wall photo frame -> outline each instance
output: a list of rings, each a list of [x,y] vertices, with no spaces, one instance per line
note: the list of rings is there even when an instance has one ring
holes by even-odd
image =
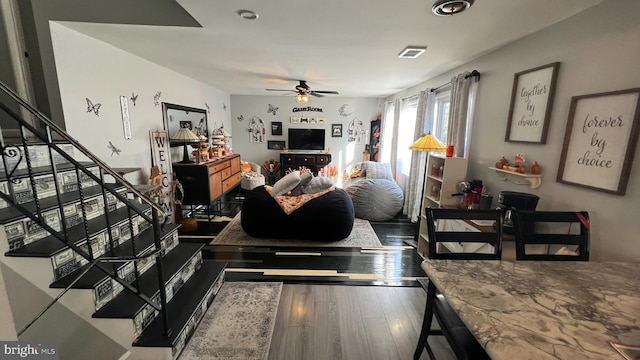
[[[332,137],[342,137],[342,124],[333,124],[331,125],[332,131]]]
[[[505,140],[509,142],[546,143],[546,139],[555,92],[559,66],[559,61],[516,73],[514,77]]]
[[[617,195],[625,194],[640,131],[640,88],[577,96],[572,97],[556,182],[573,185]]]
[[[268,140],[267,143],[267,148],[270,150],[284,150],[285,148],[285,141],[276,141]]]
[[[282,135],[282,122],[271,122],[271,134],[274,135]]]

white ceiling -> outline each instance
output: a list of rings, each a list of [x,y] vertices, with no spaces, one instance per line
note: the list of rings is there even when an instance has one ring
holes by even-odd
[[[235,95],[275,95],[264,88],[293,89],[297,79],[305,79],[313,90],[338,90],[343,97],[381,97],[393,94],[438,75],[515,40],[544,28],[602,2],[604,0],[477,0],[467,12],[451,17],[438,17],[430,10],[435,0],[269,0],[243,0],[233,1],[211,0],[176,0],[203,27],[153,26],[63,22],[66,26],[188,76]],[[428,46],[428,50],[417,59],[401,59],[396,56],[407,45]],[[235,13],[241,9],[250,9],[259,14],[259,19],[252,21],[243,20]]]

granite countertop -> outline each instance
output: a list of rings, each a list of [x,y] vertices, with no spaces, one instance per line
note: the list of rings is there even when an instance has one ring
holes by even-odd
[[[534,261],[474,261],[452,260],[425,260],[421,266],[493,359],[623,359],[608,342],[613,340],[640,345],[640,263],[561,262],[557,261],[538,262]]]

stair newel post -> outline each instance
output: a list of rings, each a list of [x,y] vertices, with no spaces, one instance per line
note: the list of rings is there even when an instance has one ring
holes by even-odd
[[[162,257],[165,251],[161,251],[156,254],[156,261],[158,280],[160,297],[162,310],[161,309],[164,331],[163,335],[168,338],[171,334],[172,330],[169,325],[169,315],[167,309],[167,297],[163,277]],[[152,211],[153,228],[154,240],[156,249],[162,249],[162,243],[160,238],[159,225],[160,225],[157,211],[153,210]]]
[[[0,139],[2,139],[2,153],[3,167],[5,175],[8,181],[7,182],[9,194],[11,201],[17,202],[16,194],[14,187],[14,183],[12,179],[13,172],[9,171],[9,166],[7,158],[11,158],[20,157],[20,162],[22,157],[20,147],[13,145],[5,145],[4,138],[0,135]]]

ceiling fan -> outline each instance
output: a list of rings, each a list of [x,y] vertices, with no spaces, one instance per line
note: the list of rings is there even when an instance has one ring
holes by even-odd
[[[336,91],[311,90],[309,86],[307,85],[305,80],[299,80],[299,84],[295,86],[295,90],[273,89],[265,89],[268,91],[282,91],[296,93],[295,100],[300,103],[307,103],[309,100],[309,95],[317,97],[324,97],[324,94],[338,94],[338,92]]]

